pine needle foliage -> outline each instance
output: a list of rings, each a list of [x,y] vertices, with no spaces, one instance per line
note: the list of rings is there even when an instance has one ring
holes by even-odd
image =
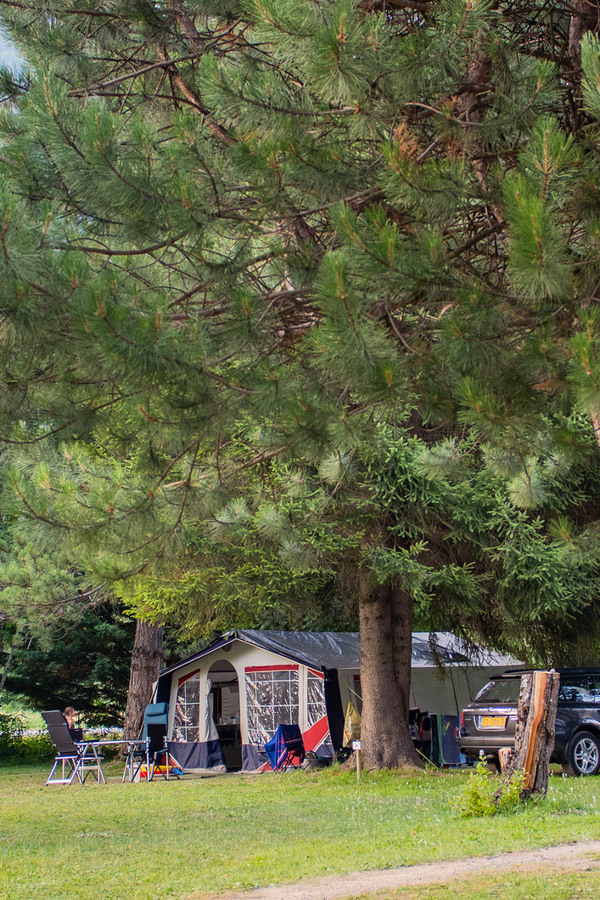
[[[535,602],[564,616],[593,600],[591,588],[563,586],[577,573],[564,546],[547,541],[546,523],[556,502],[592,548],[592,499],[578,520],[559,486],[598,461],[592,432],[566,425],[575,410],[593,418],[600,411],[596,304],[598,243],[598,43],[589,37],[574,47],[570,13],[561,2],[464,0],[386,4],[370,0],[225,0],[176,0],[74,3],[67,0],[0,2],[0,14],[28,66],[6,93],[0,112],[0,437],[5,448],[5,509],[27,516],[40,547],[64,542],[101,581],[173,569],[199,527],[210,540],[246,541],[250,531],[272,547],[280,563],[301,573],[367,571],[373,580],[404,579],[415,600],[445,621],[487,620],[474,598],[498,560],[482,546],[488,540],[509,552],[508,522],[518,522],[528,546],[559,555],[543,572],[556,583]],[[467,480],[442,497],[412,469],[393,513],[381,496],[380,458],[370,456],[386,429],[408,429],[429,444],[440,438],[427,463],[454,469],[454,455],[477,462]],[[454,505],[446,544],[459,546],[463,527],[480,549],[430,562],[430,532],[451,496]],[[502,502],[475,501],[468,486],[483,477],[502,484]],[[490,634],[524,618],[508,600],[508,579]],[[574,439],[583,459],[563,469],[560,452]],[[281,472],[312,500],[288,494]],[[595,585],[594,559],[585,551],[587,573]],[[311,507],[289,521],[294,503]]]

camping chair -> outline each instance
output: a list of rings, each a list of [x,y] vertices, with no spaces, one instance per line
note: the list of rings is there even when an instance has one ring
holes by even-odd
[[[168,716],[168,703],[154,703],[147,705],[144,714],[144,722],[141,742],[132,742],[129,746],[123,778],[124,782],[128,775],[130,781],[134,781],[144,764],[147,780],[152,781],[156,773],[168,780],[170,776],[180,777],[181,768],[168,749],[167,740]]]
[[[106,783],[101,764],[102,758],[94,742],[75,742],[69,731],[68,725],[61,712],[57,710],[42,712],[42,716],[47,725],[49,734],[57,750],[57,754],[46,784],[71,784],[76,777],[82,785],[90,773],[94,774],[98,783]],[[60,765],[60,771],[56,771]]]
[[[127,749],[125,755],[125,766],[122,779],[122,784],[127,780],[131,782],[135,781],[140,772],[142,765],[146,764],[146,772],[149,771],[150,765],[148,755],[148,741],[146,736],[142,737],[144,738],[131,740],[127,742]]]
[[[144,716],[144,734],[147,738],[147,750],[149,766],[147,770],[147,777],[150,782],[154,777],[157,772],[167,780],[172,775],[179,779],[181,772],[181,768],[168,749],[167,739],[168,717],[168,703],[155,703],[147,705]]]
[[[274,736],[263,746],[274,772],[283,772],[290,766],[302,764],[306,755],[300,728],[297,724],[279,724]]]

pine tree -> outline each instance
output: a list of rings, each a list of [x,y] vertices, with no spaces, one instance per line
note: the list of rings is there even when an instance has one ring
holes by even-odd
[[[73,3],[63,0],[15,4],[0,1],[2,18],[32,68],[19,79],[5,77],[1,130],[0,239],[3,386],[0,409],[12,494],[37,526],[38,541],[64,541],[100,579],[130,576],[180,553],[188,524],[214,521],[247,491],[250,471],[270,490],[270,459],[289,465],[301,481],[320,479],[323,521],[344,533],[335,500],[355,464],[362,473],[380,424],[474,429],[493,446],[512,442],[516,456],[537,438],[573,358],[567,337],[578,302],[572,295],[578,264],[574,247],[593,257],[595,171],[592,147],[578,101],[577,26],[587,29],[587,12],[574,3],[570,23],[562,5],[479,2],[401,3],[270,0],[179,0]],[[411,622],[420,581],[410,564],[418,548],[410,534],[399,534],[370,500],[376,485],[369,481],[351,489],[352,531],[359,543],[351,561],[360,602],[367,757],[376,765],[415,762],[407,725]],[[299,530],[283,548],[293,566],[304,566],[313,548]],[[588,211],[584,226],[569,227],[569,203],[576,194]]]
[[[24,698],[32,707],[38,709],[63,709],[71,704],[89,725],[122,725],[126,699],[130,657],[135,628],[134,621],[125,617],[105,603],[94,608],[80,611],[78,617],[71,617],[67,610],[43,633],[36,636],[30,634],[15,646],[12,661],[7,673],[6,692]]]

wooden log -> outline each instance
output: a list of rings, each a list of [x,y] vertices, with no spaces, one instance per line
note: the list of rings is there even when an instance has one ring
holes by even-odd
[[[500,771],[502,775],[506,775],[512,759],[513,755],[513,748],[505,747],[499,749],[498,756]]]
[[[533,793],[545,795],[547,791],[550,758],[554,745],[556,716],[560,676],[552,670],[548,672],[535,672],[524,675],[521,680],[521,687],[517,713],[518,718],[515,737],[515,749],[507,767],[507,775],[521,770],[526,777],[522,796],[526,797]]]

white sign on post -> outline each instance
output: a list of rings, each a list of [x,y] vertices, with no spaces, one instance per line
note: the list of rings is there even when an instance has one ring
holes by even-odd
[[[360,740],[354,740],[356,741],[352,741],[352,750],[355,751],[359,751],[362,749],[361,742]]]

